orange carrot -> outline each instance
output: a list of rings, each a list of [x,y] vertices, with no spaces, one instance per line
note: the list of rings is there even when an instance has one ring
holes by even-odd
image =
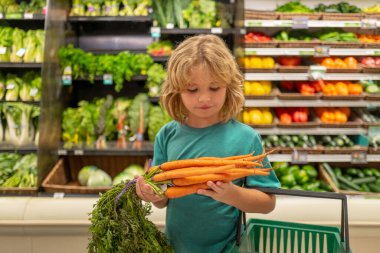
[[[222,159],[210,160],[203,159],[205,160],[199,159],[187,159],[183,160],[178,160],[167,162],[164,163],[160,165],[160,169],[164,170],[164,171],[177,169],[189,167],[197,167],[216,166],[229,165],[233,164],[240,167],[241,166],[251,166],[249,167],[258,166],[262,167],[262,164],[254,162],[247,161],[233,160],[226,160]]]
[[[193,185],[194,184],[205,183],[209,181],[222,181],[227,182],[232,181],[236,179],[251,175],[258,175],[265,176],[269,175],[269,173],[270,169],[265,171],[253,169],[231,169],[221,173],[216,173],[208,174],[197,176],[192,176],[180,178],[173,179],[172,181],[174,185],[179,186]]]
[[[242,161],[258,161],[262,160],[268,155],[275,151],[275,149],[272,150],[264,153],[263,153],[260,155],[250,157],[242,159],[244,160]]]
[[[153,181],[157,182],[169,180],[176,178],[179,178],[191,176],[199,176],[212,173],[220,173],[229,169],[235,168],[235,167],[236,166],[234,164],[222,166],[208,167],[192,167],[173,170],[162,172],[155,175],[152,178]]]
[[[251,152],[251,153],[243,155],[231,156],[223,158],[223,159],[228,160],[237,160],[251,157],[252,156],[254,152]]]
[[[196,193],[198,189],[206,189],[209,187],[205,184],[203,183],[201,184],[197,184],[186,186],[177,186],[169,187],[165,192],[166,197],[170,199],[177,198],[185,196]]]

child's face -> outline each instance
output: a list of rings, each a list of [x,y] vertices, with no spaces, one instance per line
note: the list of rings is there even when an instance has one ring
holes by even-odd
[[[184,105],[189,112],[187,124],[194,127],[205,127],[220,122],[220,111],[224,104],[226,97],[226,87],[216,80],[210,73],[207,68],[206,68],[201,65],[194,66],[190,74],[190,85],[180,94]]]

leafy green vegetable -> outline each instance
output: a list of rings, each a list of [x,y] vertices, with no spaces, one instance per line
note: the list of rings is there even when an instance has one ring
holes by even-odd
[[[148,96],[144,93],[140,93],[134,98],[128,112],[128,117],[129,125],[133,133],[137,133],[138,129],[139,129],[140,115],[140,105],[144,106],[143,107],[143,111],[144,115],[143,114],[144,123],[143,121],[144,126],[144,130],[148,127],[149,117],[149,110],[150,104]]]
[[[160,231],[157,228],[147,217],[151,212],[151,203],[142,204],[141,199],[137,196],[134,181],[127,182],[127,186],[123,183],[118,184],[101,196],[94,207],[90,219],[91,223],[90,228],[91,237],[88,247],[89,253],[144,252],[160,253],[173,252],[168,244],[164,234]]]
[[[154,142],[156,136],[159,130],[167,123],[171,121],[171,117],[168,115],[166,111],[161,108],[161,106],[151,106],[149,113],[149,119],[148,136],[150,141]]]
[[[164,81],[166,78],[166,72],[163,66],[160,64],[154,63],[149,69],[147,73],[148,75],[147,81],[145,86],[149,89],[149,96],[154,97],[156,97],[160,95],[161,90],[161,86]]]
[[[276,8],[276,11],[280,12],[295,13],[313,13],[313,10],[308,7],[304,5],[299,1],[291,1]]]

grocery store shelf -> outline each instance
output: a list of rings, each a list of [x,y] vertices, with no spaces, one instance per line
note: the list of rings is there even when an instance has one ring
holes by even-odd
[[[33,69],[37,69],[42,68],[42,63],[8,63],[0,62],[0,68],[18,68]]]
[[[260,135],[285,135],[300,134],[300,133],[308,135],[340,135],[338,134],[353,135],[366,134],[367,130],[363,128],[329,128],[319,127],[301,128],[293,127],[285,128],[281,128],[275,127],[273,128],[255,128],[256,132],[257,130]]]
[[[41,104],[40,103],[39,101],[20,101],[22,100],[16,101],[12,101],[0,100],[0,103],[22,103],[26,104],[37,105],[37,106]]]
[[[85,16],[70,16],[69,18],[68,16],[68,21],[73,23],[86,22],[151,22],[153,19],[149,16],[99,16],[95,17]]]
[[[45,15],[41,14],[35,14],[29,13],[21,14],[15,14],[3,15],[1,12],[0,15],[0,22],[1,20],[8,21],[23,21],[27,22],[34,21],[44,21],[45,19]]]
[[[142,143],[142,148],[138,150],[138,149],[133,148],[133,142],[127,142],[127,148],[120,148],[116,147],[116,142],[107,142],[107,149],[87,148],[72,148],[68,149],[62,148],[58,149],[57,154],[61,156],[73,156],[71,155],[78,156],[149,156],[153,155],[153,142],[146,141]]]
[[[245,99],[245,107],[376,107],[380,106],[380,101],[358,100],[353,101],[351,100],[325,100],[321,99],[311,100],[306,99],[304,100],[284,100],[277,98],[271,99]]]
[[[351,163],[353,159],[352,154],[307,154],[307,162],[347,162]],[[271,162],[277,161],[280,162],[291,162],[293,161],[292,156],[292,154],[270,154],[268,158]],[[370,154],[366,156],[366,161],[369,162],[376,162],[380,161],[380,155],[376,155]]]
[[[245,73],[245,80],[249,81],[252,80],[260,81],[260,80],[283,81],[287,81],[310,80],[310,73]],[[380,74],[357,73],[324,73],[323,76],[323,80],[348,80],[346,81],[353,80],[380,80]]]
[[[136,75],[131,78],[131,81],[145,81],[147,80],[147,76],[145,75]],[[85,78],[81,78],[73,79],[73,81],[89,81],[89,78],[87,77],[83,77]],[[95,76],[94,81],[102,81],[104,80],[103,76]]]
[[[0,153],[5,152],[9,152],[23,154],[27,154],[37,152],[38,150],[37,146],[33,145],[16,146],[7,144],[0,144]]]
[[[310,56],[319,55],[316,52],[317,49],[322,47],[321,46],[310,48],[245,48],[245,55],[260,55],[264,56],[268,55],[273,56],[289,55]],[[335,56],[367,56],[380,55],[380,49],[368,49],[350,48],[348,51],[347,48],[329,48],[328,55]]]
[[[160,33],[163,34],[211,34],[218,34],[227,35],[234,34],[236,30],[237,29],[225,28],[221,28],[201,29],[182,29],[176,28],[170,29],[164,28],[160,28]]]
[[[320,28],[329,27],[352,28],[361,28],[367,25],[367,23],[363,20],[340,21],[324,20],[306,20],[305,18],[305,28],[310,27]],[[244,25],[245,23],[245,27],[293,27],[294,23],[293,20],[245,20]],[[380,27],[380,22],[378,19],[376,26],[373,27],[374,30],[376,27]]]

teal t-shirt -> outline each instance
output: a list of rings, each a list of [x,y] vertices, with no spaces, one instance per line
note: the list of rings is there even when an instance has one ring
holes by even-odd
[[[238,217],[238,210],[234,207],[224,204],[209,197],[195,194],[180,198],[169,200],[166,213],[166,234],[176,253],[220,253],[230,241],[235,239],[236,234],[236,228]],[[253,152],[260,155],[263,151],[260,135],[252,128],[235,120],[231,120],[226,123],[219,123],[206,128],[192,128],[174,121],[170,122],[160,130],[155,140],[153,165],[158,165],[167,161],[176,160],[206,156],[221,157],[246,154]],[[273,171],[268,177],[252,176],[248,177],[247,184],[250,185],[279,188],[280,184]],[[271,165],[267,159],[263,162],[266,168]],[[241,185],[244,180],[235,180],[235,184]]]

